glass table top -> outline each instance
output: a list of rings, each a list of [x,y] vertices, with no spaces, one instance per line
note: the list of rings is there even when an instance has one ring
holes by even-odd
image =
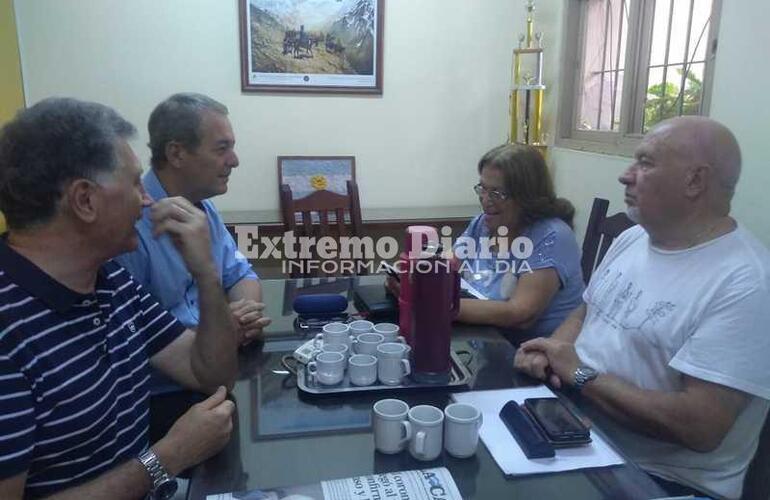
[[[358,284],[382,284],[382,276],[348,278],[289,280],[263,280],[263,291],[268,315],[274,321],[266,333],[266,342],[245,347],[241,354],[239,378],[233,391],[237,406],[237,416],[231,441],[223,451],[194,470],[187,498],[200,499],[208,494],[314,483],[324,480],[377,473],[442,466],[448,467],[464,499],[530,498],[623,499],[642,499],[664,496],[664,492],[643,472],[631,463],[615,467],[529,476],[506,477],[481,442],[475,457],[456,460],[445,453],[433,462],[419,462],[405,452],[395,455],[385,455],[375,451],[371,429],[371,407],[374,402],[385,397],[396,397],[410,404],[431,404],[441,408],[450,402],[451,390],[439,388],[410,392],[392,391],[354,394],[310,395],[298,391],[295,377],[280,361],[317,332],[297,329],[292,306],[295,297],[304,293],[338,293],[349,298],[349,313],[356,313],[352,303],[352,290]],[[452,348],[472,352],[468,366],[473,375],[469,385],[458,390],[483,390],[532,385],[536,382],[513,371],[512,366],[515,349],[495,328],[456,324],[453,330]]]

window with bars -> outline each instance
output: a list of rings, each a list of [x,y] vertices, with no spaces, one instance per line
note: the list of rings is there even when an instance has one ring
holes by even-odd
[[[569,0],[565,42],[565,62],[558,142],[565,146],[613,153],[630,154],[648,128],[665,119],[680,115],[707,114],[714,60],[717,44],[718,18],[722,0]]]

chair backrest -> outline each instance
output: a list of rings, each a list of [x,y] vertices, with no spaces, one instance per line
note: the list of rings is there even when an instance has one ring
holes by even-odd
[[[282,184],[280,198],[284,228],[305,236],[326,236],[335,231],[339,237],[343,235],[362,236],[362,222],[359,195],[355,181],[347,180],[347,194],[343,195],[327,190],[318,190],[303,198],[294,200],[289,184]],[[349,216],[350,228],[346,224],[346,212]],[[296,225],[299,218],[299,227]]]
[[[588,283],[593,272],[602,260],[614,239],[624,231],[636,224],[624,213],[617,213],[607,218],[607,213],[609,206],[609,201],[605,199],[595,198],[592,207],[582,248],[581,266],[585,283]]]
[[[288,184],[281,184],[280,199],[284,231],[292,231],[295,236],[305,236],[319,238],[325,236],[339,237],[344,236],[363,236],[363,227],[358,189],[355,181],[347,180],[347,194],[343,195],[327,190],[318,190],[305,197],[298,199],[293,199],[292,190]],[[292,273],[293,277],[314,275],[306,273]]]
[[[759,444],[748,470],[744,481],[742,499],[749,500],[770,500],[770,414],[768,414],[759,439]]]

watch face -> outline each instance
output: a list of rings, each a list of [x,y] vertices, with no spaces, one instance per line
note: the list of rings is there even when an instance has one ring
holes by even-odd
[[[161,500],[167,500],[173,497],[177,490],[178,486],[176,479],[169,479],[159,484],[155,491],[154,498]]]

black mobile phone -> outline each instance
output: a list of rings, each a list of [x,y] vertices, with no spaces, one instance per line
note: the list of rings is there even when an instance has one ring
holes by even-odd
[[[591,443],[590,430],[559,398],[531,398],[525,400],[524,405],[526,409],[543,431],[550,442],[555,446],[573,446]]]

